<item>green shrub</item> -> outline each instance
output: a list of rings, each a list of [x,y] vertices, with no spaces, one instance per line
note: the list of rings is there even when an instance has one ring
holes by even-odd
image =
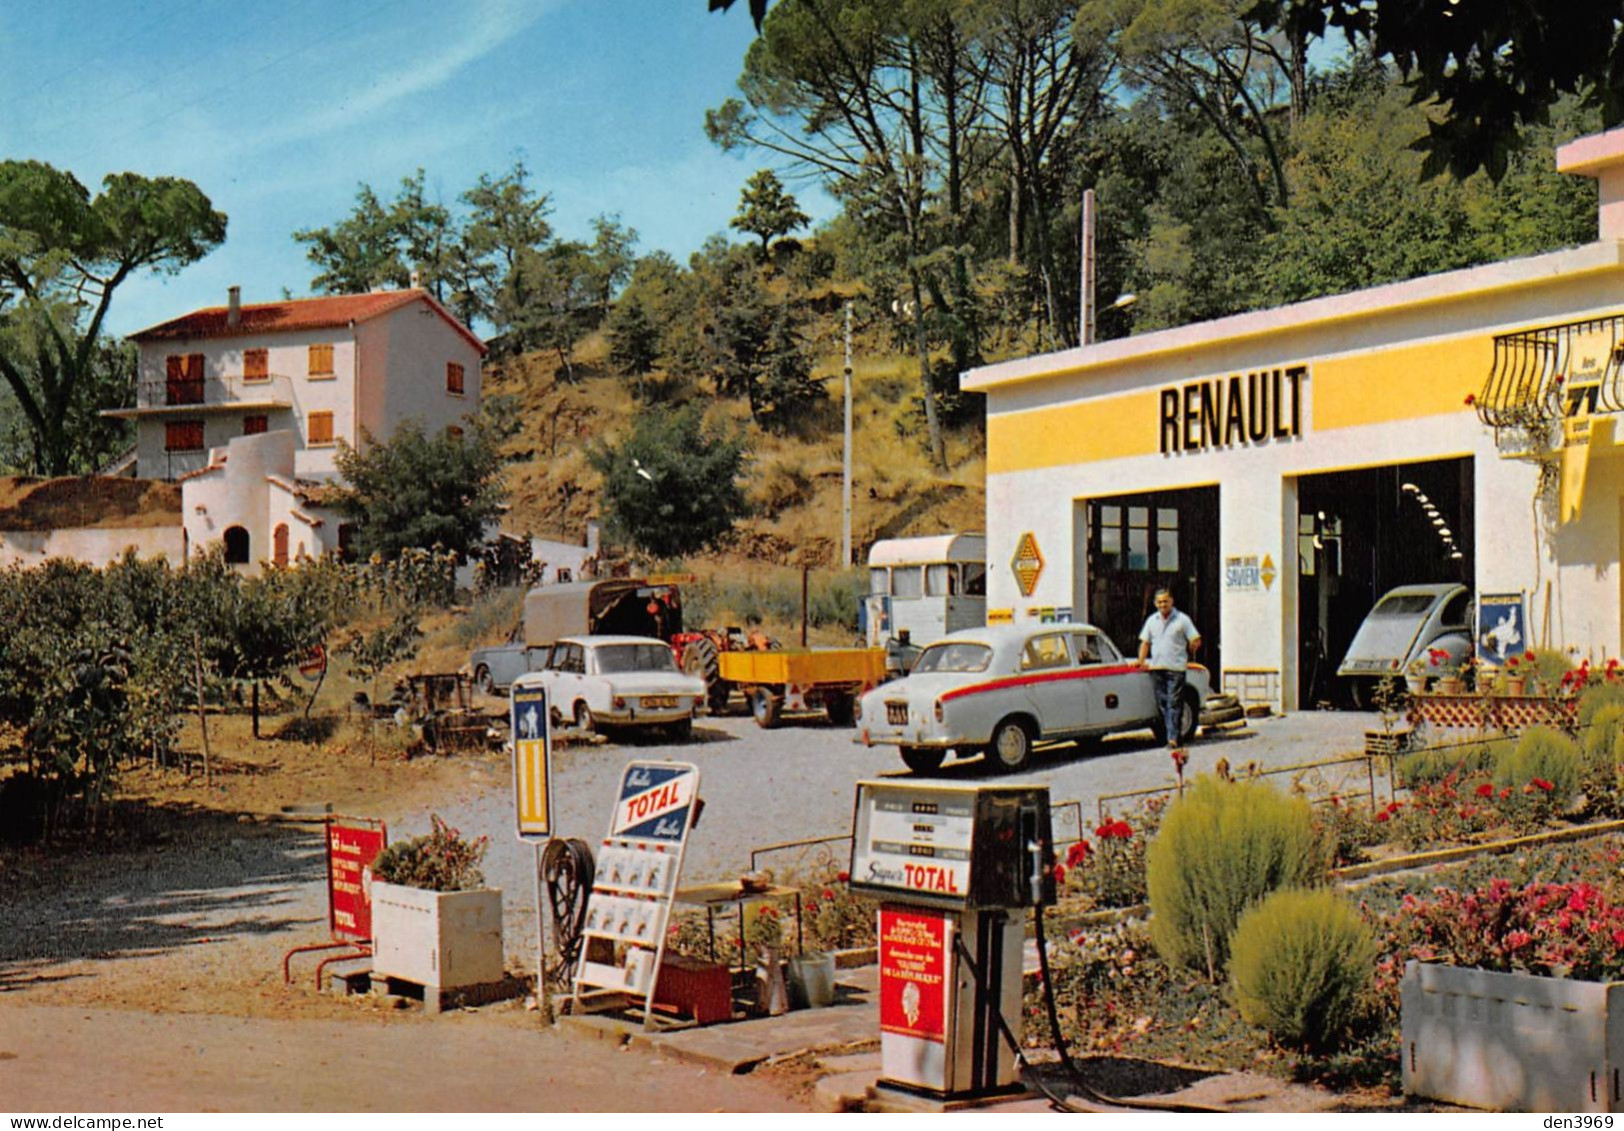
[[[1547,726],[1532,726],[1524,732],[1511,752],[1498,760],[1493,773],[1494,785],[1521,792],[1530,798],[1534,809],[1542,813],[1563,809],[1571,800],[1579,783],[1581,758],[1577,745],[1563,733]]]
[[[1571,657],[1565,650],[1537,648],[1533,650],[1534,659],[1532,665],[1524,664],[1524,674],[1531,680],[1537,681],[1542,688],[1552,690],[1557,689],[1563,678],[1572,668]]]
[[[1596,712],[1589,727],[1582,732],[1581,748],[1582,752],[1579,786],[1585,797],[1588,811],[1596,815],[1610,815],[1618,810],[1617,760],[1619,737],[1624,731],[1624,704],[1608,703]]]
[[[1360,1015],[1372,980],[1377,948],[1372,932],[1356,911],[1331,889],[1275,891],[1241,917],[1232,937],[1231,984],[1236,1005],[1243,1019],[1262,1028],[1282,1044],[1319,1051],[1335,1048],[1349,1034]]]
[[[1577,715],[1577,722],[1581,729],[1588,727],[1592,724],[1597,713],[1604,707],[1611,705],[1624,705],[1624,681],[1609,680],[1593,683],[1584,690],[1579,697]]]
[[[1264,781],[1227,782],[1203,775],[1171,806],[1147,856],[1147,886],[1151,912],[1151,932],[1159,953],[1172,965],[1205,971],[1215,982],[1227,963],[1229,937],[1244,910],[1271,892],[1284,887],[1310,887],[1324,879],[1324,854],[1307,799],[1281,794]]]
[[[1407,788],[1441,783],[1453,773],[1458,777],[1466,777],[1473,773],[1490,771],[1500,759],[1510,752],[1514,744],[1510,739],[1500,738],[1483,741],[1420,750],[1405,756],[1398,763],[1397,772],[1400,783]]]

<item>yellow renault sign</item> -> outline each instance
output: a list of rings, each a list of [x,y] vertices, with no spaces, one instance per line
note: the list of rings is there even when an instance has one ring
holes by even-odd
[[[1020,538],[1011,564],[1022,596],[1031,597],[1044,566],[1044,561],[1033,533],[1027,531]]]

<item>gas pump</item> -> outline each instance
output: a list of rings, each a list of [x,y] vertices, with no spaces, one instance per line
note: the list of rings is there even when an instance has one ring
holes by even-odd
[[[1022,1092],[1011,1042],[1021,1038],[1021,984],[1026,908],[1055,902],[1053,847],[1047,787],[871,781],[857,783],[850,874],[851,889],[881,897],[878,923],[882,1072],[878,1087],[950,1101]]]

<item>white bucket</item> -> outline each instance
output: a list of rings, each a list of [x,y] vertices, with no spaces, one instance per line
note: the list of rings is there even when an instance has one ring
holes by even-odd
[[[835,960],[833,954],[815,952],[793,957],[789,960],[789,988],[792,1008],[822,1008],[832,1004],[835,997]]]

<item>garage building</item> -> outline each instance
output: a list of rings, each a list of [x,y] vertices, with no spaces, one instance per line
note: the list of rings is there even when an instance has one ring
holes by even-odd
[[[1205,659],[1229,690],[1288,711],[1332,698],[1334,672],[1359,624],[1381,594],[1401,583],[1460,581],[1480,594],[1525,594],[1531,642],[1598,659],[1624,653],[1620,561],[1624,530],[1624,436],[1612,428],[1624,401],[1624,129],[1561,146],[1558,168],[1600,181],[1599,241],[1584,246],[980,368],[963,375],[962,387],[987,394],[987,604],[989,620],[1040,618],[1091,620],[1129,650],[1157,587],[1167,585],[1206,637]]]

